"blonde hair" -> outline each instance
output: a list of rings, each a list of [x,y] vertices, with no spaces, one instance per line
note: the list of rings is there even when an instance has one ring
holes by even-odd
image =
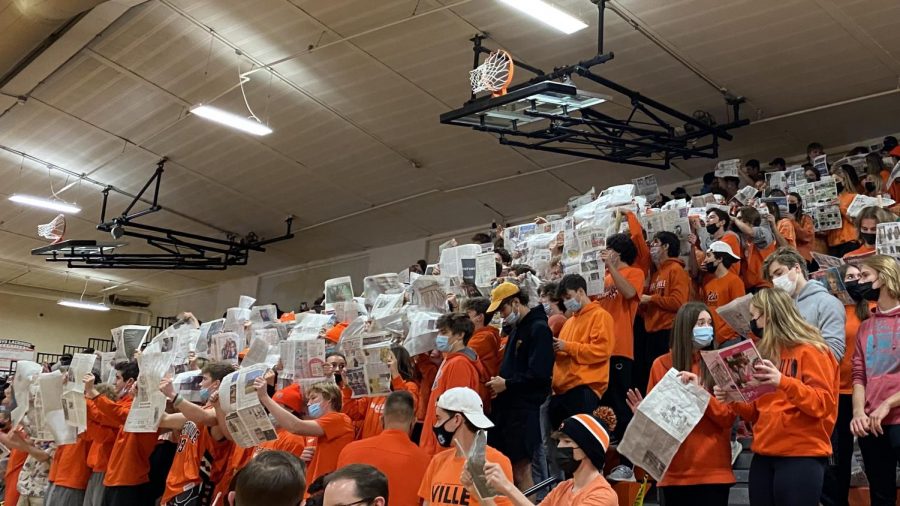
[[[881,207],[874,206],[870,206],[863,209],[855,220],[855,225],[858,229],[862,229],[862,221],[866,219],[871,219],[875,220],[877,224],[892,222],[896,221],[896,216]]]
[[[340,389],[335,383],[327,381],[323,381],[313,384],[308,390],[307,395],[312,395],[314,392],[320,394],[324,399],[330,403],[334,411],[339,412],[342,410],[342,395]]]
[[[878,279],[882,281],[883,285],[882,289],[886,289],[891,297],[895,299],[900,299],[900,266],[895,258],[884,255],[875,255],[865,259],[861,264],[874,270],[878,274]]]
[[[758,344],[758,348],[762,356],[774,362],[778,361],[783,349],[788,349],[803,344],[811,345],[822,351],[829,350],[818,329],[805,321],[799,313],[793,300],[784,290],[765,288],[754,294],[751,300],[751,305],[761,312],[766,319],[762,339]]]

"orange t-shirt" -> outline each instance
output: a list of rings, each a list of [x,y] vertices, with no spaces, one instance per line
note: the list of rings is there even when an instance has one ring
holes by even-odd
[[[431,361],[430,357],[426,354],[420,354],[415,357],[415,366],[419,372],[420,378],[418,385],[418,393],[416,407],[416,420],[421,422],[425,419],[428,409],[428,405],[432,387],[438,371],[438,365]]]
[[[324,435],[318,437],[315,452],[307,470],[307,484],[314,482],[318,477],[332,472],[337,469],[337,460],[341,451],[354,439],[354,431],[352,422],[348,416],[343,413],[332,412],[324,415],[314,421],[323,429]]]
[[[393,506],[419,506],[418,490],[431,457],[411,441],[408,434],[401,431],[388,429],[373,437],[348,444],[340,454],[337,463],[338,468],[351,464],[368,464],[380,470],[388,479],[390,503]]]
[[[812,260],[812,251],[815,239],[815,235],[814,224],[811,216],[803,214],[800,223],[793,219],[789,219],[794,230],[794,234],[796,243],[796,247],[801,256],[808,261]]]
[[[466,459],[457,455],[457,449],[453,448],[440,452],[433,457],[426,470],[417,495],[431,506],[457,506],[461,505],[476,506],[480,504],[477,498],[470,496],[469,492],[461,483],[460,479]],[[508,480],[513,481],[512,467],[509,459],[496,449],[486,445],[485,450],[486,461],[499,464]],[[499,506],[512,506],[512,502],[504,496],[496,496],[493,501]]]
[[[503,356],[500,350],[501,341],[499,328],[488,325],[475,331],[467,344],[468,347],[474,350],[484,365],[491,377],[497,376]]]
[[[715,398],[711,398],[704,415],[679,448],[659,485],[666,486],[719,484],[735,483],[735,478],[732,470],[730,438],[732,426],[736,417],[726,404],[718,402]],[[647,389],[648,394],[673,366],[671,352],[657,358],[652,365]],[[692,367],[692,373],[700,374],[699,357],[695,357]]]
[[[384,428],[382,422],[384,406],[387,396],[352,398],[352,390],[345,386],[342,390],[342,412],[348,415],[355,422],[361,420],[362,424],[359,439],[365,439],[380,434]],[[392,391],[404,390],[411,393],[415,402],[418,392],[418,385],[412,381],[405,381],[398,375],[392,379]]]
[[[782,350],[780,360],[781,381],[776,391],[763,396],[750,403],[731,403],[732,410],[746,420],[754,424],[753,453],[770,456],[824,457],[832,455],[831,434],[837,418],[837,398],[839,386],[839,368],[832,352],[826,346],[821,350],[806,343]]]
[[[840,229],[830,230],[827,233],[827,241],[829,246],[835,246],[859,239],[858,238],[858,232],[851,218],[847,214],[849,206],[857,194],[855,193],[843,193],[838,196],[839,206],[842,219],[842,226]]]
[[[50,482],[58,486],[79,490],[85,490],[92,473],[91,468],[87,466],[87,452],[90,445],[90,441],[83,432],[76,440],[76,444],[71,444],[58,446],[51,463],[48,478]]]
[[[554,393],[561,394],[581,385],[588,385],[600,398],[607,389],[609,378],[609,364],[615,337],[615,325],[609,312],[602,308],[599,302],[590,302],[567,320],[558,338],[565,343],[565,351],[556,352],[556,357],[553,369],[552,386]]]
[[[231,482],[238,471],[244,467],[252,458],[255,455],[256,447],[244,448],[232,443],[230,453],[224,454],[222,460],[228,463],[220,479],[216,483],[213,496],[214,499],[219,496],[224,497],[228,492],[230,488]]]
[[[110,400],[101,394],[94,399],[86,402],[94,404],[104,417],[119,420],[122,425],[118,432],[113,446],[104,480],[104,486],[128,486],[149,483],[150,457],[156,445],[158,437],[156,432],[150,433],[135,433],[125,432],[124,427],[133,399],[128,397],[115,402]]]
[[[712,311],[716,342],[720,343],[738,337],[737,332],[726,323],[717,313],[717,309],[744,295],[745,291],[743,281],[736,275],[729,271],[722,278],[710,277],[701,290],[701,298]]]
[[[548,494],[539,506],[571,506],[575,505],[586,506],[618,506],[619,502],[617,495],[605,478],[601,475],[577,492],[573,493],[574,481],[570,479],[561,483]]]
[[[635,318],[639,304],[645,278],[644,273],[641,269],[629,266],[620,269],[621,274],[635,291],[635,295],[630,299],[625,299],[618,290],[611,275],[607,273],[605,279],[605,291],[597,297],[597,302],[613,317],[614,327],[614,339],[612,351],[612,355],[634,359],[634,342],[633,330]]]
[[[649,333],[672,328],[676,314],[680,307],[687,303],[690,291],[690,279],[684,268],[684,263],[679,259],[670,258],[661,264],[651,277],[647,292],[651,297],[650,301],[645,304],[644,311],[645,328]]]
[[[778,232],[785,240],[789,246],[796,249],[797,245],[796,238],[793,226],[791,220],[787,218],[784,218],[777,222],[776,227]]]
[[[19,498],[19,494],[17,490],[17,486],[18,478],[25,461],[28,457],[28,453],[17,449],[11,449],[9,454],[7,466],[4,478],[5,483],[4,504],[13,505],[17,505]]]

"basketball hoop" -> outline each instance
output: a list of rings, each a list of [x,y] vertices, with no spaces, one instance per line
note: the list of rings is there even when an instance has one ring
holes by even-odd
[[[470,81],[472,88],[474,94],[483,91],[491,91],[493,97],[498,97],[506,94],[507,88],[511,83],[513,79],[515,66],[512,57],[505,50],[498,50],[491,53],[483,63],[470,72]]]
[[[65,214],[60,214],[47,224],[38,225],[38,235],[44,238],[53,240],[53,244],[55,244],[62,240],[66,227]]]

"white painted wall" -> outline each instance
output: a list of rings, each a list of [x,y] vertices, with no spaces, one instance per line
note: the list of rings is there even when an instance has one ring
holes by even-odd
[[[150,308],[155,316],[173,316],[183,311],[191,311],[202,321],[220,318],[227,308],[236,306],[241,295],[257,296],[259,279],[256,275],[228,281],[209,286],[156,299]]]

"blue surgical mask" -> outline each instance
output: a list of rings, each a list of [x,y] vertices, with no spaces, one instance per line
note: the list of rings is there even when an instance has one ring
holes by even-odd
[[[504,324],[507,325],[515,325],[519,319],[519,313],[515,311],[514,311],[510,313],[510,315],[505,318],[504,319]]]
[[[323,413],[321,403],[316,403],[308,405],[308,414],[310,418],[315,419],[319,418]]]
[[[693,345],[694,349],[703,349],[709,346],[713,342],[714,336],[714,329],[710,326],[695,326],[693,329]]]
[[[582,304],[576,298],[572,297],[572,298],[565,300],[564,304],[567,310],[574,313],[579,311],[582,307]]]
[[[438,335],[436,338],[436,347],[437,351],[444,352],[449,352],[451,349],[449,336],[443,335]]]
[[[543,303],[542,304],[543,308],[546,314],[549,315],[551,314],[551,307],[552,309],[551,303],[547,302]]]
[[[204,404],[208,402],[210,396],[210,392],[208,388],[203,388],[199,393],[200,397],[200,401]]]

